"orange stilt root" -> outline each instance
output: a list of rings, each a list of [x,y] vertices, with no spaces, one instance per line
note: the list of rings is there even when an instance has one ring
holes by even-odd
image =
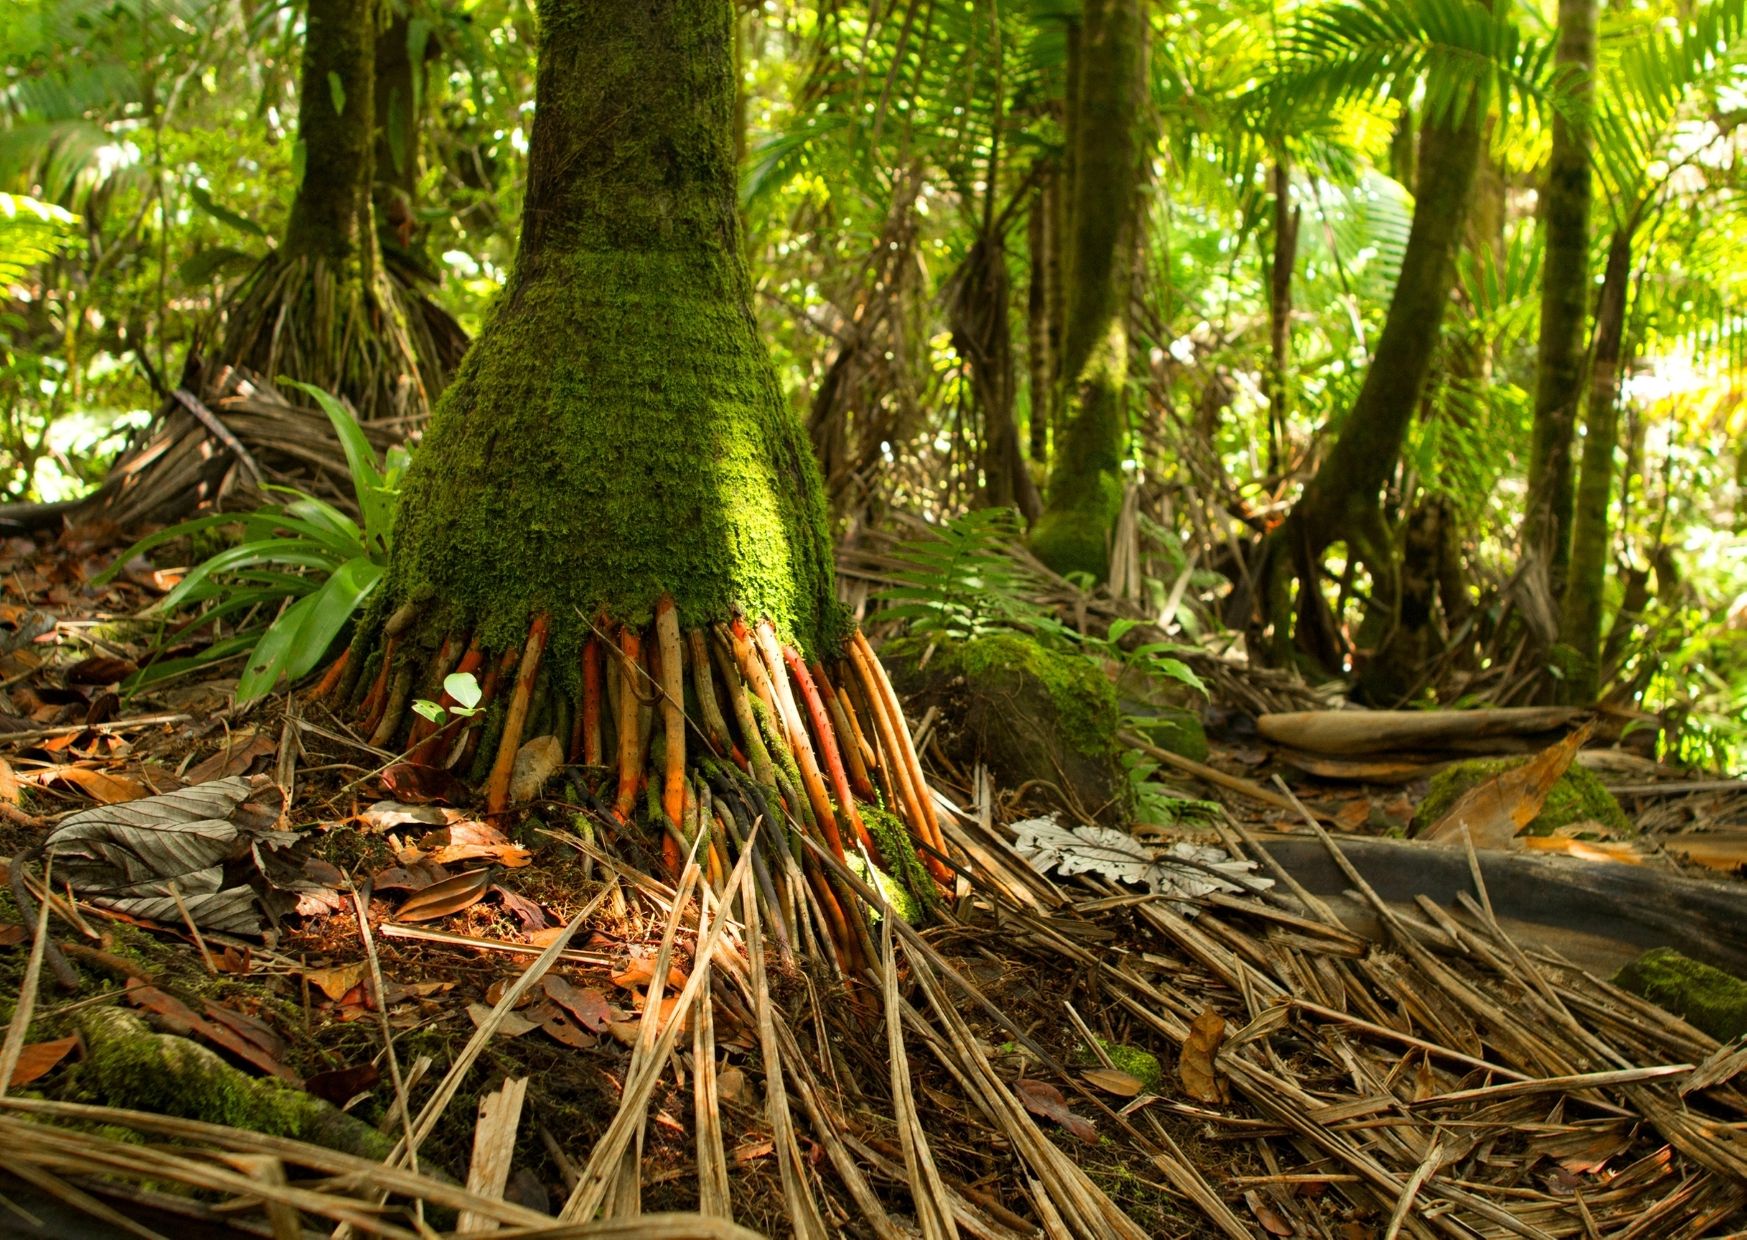
[[[857,840],[877,865],[885,868],[885,859],[866,827],[850,787],[831,721],[811,673],[794,648],[783,646],[781,653],[808,709],[814,732],[841,814],[852,830]]]
[[[655,621],[661,695],[660,707],[665,737],[664,776],[662,801],[664,813],[676,828],[682,826],[686,805],[684,693],[683,665],[677,615],[671,598],[664,597],[657,603]],[[664,858],[671,873],[677,873],[681,861],[677,842],[670,836],[664,836]]]
[[[549,617],[541,612],[532,622],[508,707],[502,737],[486,786],[486,809],[488,814],[499,814],[508,807],[515,758],[520,746],[536,678],[548,635]]]
[[[312,696],[318,699],[325,699],[334,693],[347,667],[352,652],[349,646],[330,666],[314,690]]]
[[[622,822],[629,820],[635,808],[636,797],[642,773],[642,740],[638,714],[640,692],[636,682],[641,673],[641,637],[629,626],[621,626],[619,641],[621,689],[617,724],[619,781],[614,807],[615,816]]]

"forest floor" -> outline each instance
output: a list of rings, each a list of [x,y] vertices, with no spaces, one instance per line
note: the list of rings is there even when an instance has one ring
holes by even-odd
[[[1747,832],[1747,789],[1670,772],[1617,749],[1599,764],[1638,830],[1632,841],[1571,841],[1535,858],[1399,842],[1437,762],[1400,752],[1312,758],[1263,739],[1243,711],[1225,712],[1208,762],[1223,778],[1193,790],[1225,805],[1206,825],[1143,840],[1140,886],[1098,863],[1042,874],[1013,845],[1037,809],[938,752],[932,772],[961,868],[954,901],[915,929],[883,922],[884,989],[844,980],[783,946],[764,969],[725,949],[772,936],[656,879],[660,859],[595,815],[578,770],[503,821],[484,822],[456,789],[412,782],[322,707],[291,696],[236,712],[225,678],[184,678],[129,700],[116,691],[145,648],[132,616],[170,584],[141,565],[94,589],[116,546],[100,536],[0,543],[0,851],[41,901],[39,846],[71,816],[109,805],[128,828],[148,799],[204,786],[231,808],[200,826],[222,851],[220,892],[193,885],[209,854],[188,861],[189,890],[118,909],[50,872],[50,941],[64,946],[64,989],[12,893],[0,894],[0,1023],[10,1028],[0,1076],[0,1234],[71,1235],[67,1214],[129,1203],[77,1234],[298,1236],[317,1224],[382,1235],[557,1234],[554,1218],[705,1213],[609,1234],[699,1236],[815,1234],[902,1236],[1714,1236],[1747,1226],[1747,1048],[1718,1040],[1603,979],[1686,915],[1690,941],[1746,955],[1747,924],[1707,925],[1702,909],[1730,907]],[[99,1010],[139,1012],[158,1030],[212,1049],[242,1083],[204,1114],[161,1054],[133,1081],[110,1054]],[[280,1138],[310,1135],[284,1104],[293,1090],[328,1100],[358,1119],[350,1155],[237,1130],[245,1118]],[[167,863],[132,835],[137,861]],[[146,1110],[226,1127],[153,1121]]]

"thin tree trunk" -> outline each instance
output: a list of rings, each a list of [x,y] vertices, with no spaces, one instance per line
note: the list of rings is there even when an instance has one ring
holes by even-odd
[[[1031,462],[1042,464],[1047,461],[1055,391],[1052,302],[1054,296],[1051,284],[1055,234],[1050,209],[1054,197],[1052,187],[1056,174],[1051,173],[1032,196],[1028,219],[1027,364],[1030,405],[1028,452]]]
[[[1267,393],[1269,404],[1268,472],[1275,475],[1280,470],[1290,411],[1290,342],[1292,303],[1292,282],[1296,260],[1301,212],[1291,205],[1289,160],[1283,151],[1278,151],[1272,171],[1274,214],[1271,255],[1268,261],[1270,356]]]
[[[1380,493],[1398,463],[1404,440],[1429,373],[1455,278],[1454,254],[1462,241],[1484,125],[1483,108],[1470,99],[1466,115],[1421,126],[1415,207],[1398,281],[1363,384],[1339,435],[1277,536],[1292,557],[1291,573],[1300,580],[1298,639],[1323,665],[1338,669],[1344,656],[1319,589],[1321,555],[1334,542],[1344,538],[1372,572],[1375,604],[1394,608],[1396,554],[1381,514]],[[1283,644],[1282,617],[1277,598],[1267,605],[1276,625],[1276,644]],[[1277,592],[1284,587],[1277,579],[1267,584]]]
[[[1541,200],[1545,234],[1531,460],[1524,542],[1545,560],[1555,595],[1561,590],[1570,558],[1574,479],[1573,448],[1577,411],[1583,395],[1583,341],[1589,294],[1589,216],[1591,197],[1589,112],[1596,51],[1597,0],[1559,0],[1556,63],[1560,80],[1571,95],[1575,114],[1555,112],[1547,179]]]
[[[1067,196],[1066,315],[1060,370],[1067,386],[1065,425],[1057,443],[1044,514],[1033,533],[1033,549],[1055,570],[1085,572],[1101,580],[1108,570],[1108,536],[1122,499],[1121,464],[1127,428],[1128,307],[1140,174],[1146,19],[1140,0],[1086,0],[1077,36],[1070,43],[1069,153],[1071,182]]]
[[[1561,621],[1561,641],[1573,654],[1561,691],[1570,703],[1592,702],[1598,690],[1605,581],[1611,538],[1609,516],[1619,424],[1619,398],[1630,271],[1630,235],[1623,230],[1616,231],[1610,243],[1604,279],[1597,306],[1597,319],[1590,375],[1580,481],[1576,492],[1571,562]]]
[[[293,203],[283,249],[289,255],[321,257],[342,268],[356,267],[364,275],[374,268],[374,246],[371,190],[373,173],[375,0],[309,0],[301,75],[298,140],[303,173]]]
[[[1017,507],[1029,523],[1037,517],[1042,506],[1026,467],[1015,415],[1016,384],[1012,344],[1010,282],[1004,248],[997,238],[979,237],[954,280],[948,305],[954,349],[969,363],[973,400],[982,418],[982,501],[990,507]]]
[[[425,62],[414,63],[414,50],[409,45],[411,18],[405,9],[396,9],[388,24],[376,36],[374,63],[376,131],[373,196],[377,220],[386,241],[416,260],[422,258],[416,212],[422,163],[421,136],[424,96]]]

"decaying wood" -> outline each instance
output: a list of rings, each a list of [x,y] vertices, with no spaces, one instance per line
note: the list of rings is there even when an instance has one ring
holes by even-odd
[[[1261,715],[1257,720],[1258,731],[1268,740],[1312,753],[1327,755],[1370,755],[1397,750],[1427,749],[1492,738],[1536,736],[1566,728],[1585,712],[1572,707],[1524,707],[1449,711],[1375,711],[1371,710],[1305,711]]]

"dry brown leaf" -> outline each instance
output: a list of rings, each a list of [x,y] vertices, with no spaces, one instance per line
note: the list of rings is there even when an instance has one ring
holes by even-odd
[[[497,1028],[498,1035],[513,1038],[520,1037],[540,1027],[536,1022],[527,1019],[512,1011],[504,1014]],[[492,1016],[493,1008],[481,1003],[470,1003],[467,1009],[469,1015],[476,1027],[483,1027]]]
[[[528,865],[532,857],[528,850],[512,842],[495,827],[477,820],[464,820],[453,823],[444,829],[428,833],[418,840],[418,850],[429,855],[427,859],[440,865],[470,860],[491,859],[513,869]]]
[[[654,958],[648,954],[630,957],[624,970],[612,976],[611,980],[614,984],[626,989],[635,989],[646,987],[653,979]],[[683,988],[688,980],[688,974],[676,966],[670,965],[666,986],[676,990]]]
[[[275,754],[277,750],[277,743],[272,737],[262,734],[237,733],[231,736],[225,745],[208,758],[190,769],[185,777],[189,784],[200,784],[216,779],[245,774],[256,759]]]
[[[724,1101],[738,1101],[746,1091],[747,1081],[744,1071],[737,1067],[729,1067],[719,1071],[717,1075],[717,1095]]]
[[[1015,1083],[1015,1093],[1025,1108],[1033,1114],[1053,1120],[1077,1138],[1089,1145],[1096,1145],[1099,1139],[1096,1127],[1088,1120],[1070,1110],[1059,1089],[1046,1082],[1029,1078],[1022,1078]]]
[[[11,766],[4,758],[0,758],[0,801],[8,804],[17,805],[20,799],[20,786],[16,775]]]
[[[1729,828],[1716,831],[1686,832],[1665,837],[1663,843],[1669,851],[1692,862],[1709,868],[1733,873],[1747,866],[1747,828]]]
[[[1513,846],[1517,836],[1539,815],[1547,796],[1593,731],[1594,724],[1587,724],[1519,766],[1512,767],[1476,785],[1458,799],[1445,814],[1419,837],[1426,842],[1456,844],[1462,841],[1464,829],[1475,848],[1501,849]]]
[[[394,919],[400,923],[431,920],[461,911],[481,901],[489,888],[492,871],[486,868],[453,877],[414,893],[398,910]]]
[[[593,1032],[603,1032],[615,1018],[614,1010],[607,1002],[601,991],[593,988],[577,988],[561,976],[549,974],[541,981],[545,992],[550,999],[564,1007],[584,1027]]]
[[[1179,1059],[1178,1074],[1186,1093],[1195,1100],[1207,1103],[1217,1103],[1225,1100],[1225,1089],[1216,1072],[1215,1057],[1222,1041],[1225,1027],[1225,1019],[1209,1007],[1203,1010],[1191,1023],[1189,1037],[1185,1042]]]
[[[330,1001],[339,1002],[352,990],[361,983],[367,971],[366,963],[361,962],[332,968],[305,971],[304,976],[309,983],[322,991]]]
[[[50,769],[42,773],[39,782],[73,784],[95,800],[105,804],[116,804],[136,800],[148,795],[149,790],[137,780],[82,766],[64,766]]]
[[[1133,1075],[1119,1070],[1101,1068],[1085,1072],[1082,1078],[1088,1083],[1101,1090],[1119,1097],[1130,1098],[1137,1096],[1144,1089],[1144,1083]]]
[[[1272,1236],[1289,1237],[1297,1234],[1297,1229],[1269,1204],[1254,1190],[1249,1190],[1244,1193],[1244,1200],[1259,1224]]]
[[[78,1038],[70,1036],[62,1039],[25,1045],[21,1050],[9,1082],[9,1089],[27,1085],[43,1076],[59,1064],[78,1043]]]
[[[1555,835],[1546,837],[1521,837],[1515,842],[1525,849],[1570,856],[1581,860],[1641,865],[1645,861],[1642,852],[1630,843],[1585,840]]]
[[[555,773],[562,767],[564,760],[564,747],[555,735],[543,735],[531,739],[521,745],[515,756],[511,780],[511,801],[518,804],[535,798]]]

